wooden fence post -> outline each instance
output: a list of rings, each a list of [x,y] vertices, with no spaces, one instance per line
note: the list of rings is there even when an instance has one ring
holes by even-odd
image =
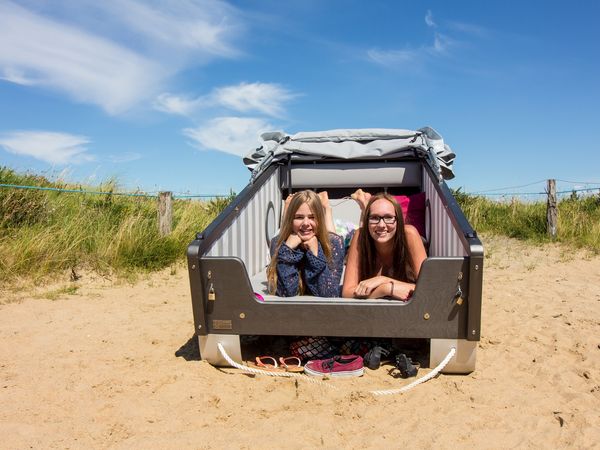
[[[158,217],[159,235],[162,237],[169,235],[171,233],[172,225],[172,201],[173,199],[172,192],[159,192],[158,201]]]
[[[547,182],[547,192],[548,196],[547,201],[547,232],[549,236],[555,239],[557,234],[557,224],[558,212],[557,205],[556,188],[556,184],[555,179],[548,179]]]

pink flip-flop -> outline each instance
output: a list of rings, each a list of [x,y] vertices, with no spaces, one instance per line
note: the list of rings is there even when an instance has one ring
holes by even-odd
[[[255,367],[263,370],[270,371],[284,371],[284,369],[279,367],[278,366],[276,359],[270,356],[258,356],[255,358],[256,362]]]
[[[286,357],[279,357],[280,365],[288,372],[303,372],[304,369],[299,358],[294,356],[290,356]]]

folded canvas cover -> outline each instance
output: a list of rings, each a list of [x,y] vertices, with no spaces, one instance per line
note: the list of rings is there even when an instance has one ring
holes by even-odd
[[[426,160],[440,179],[454,179],[452,167],[455,155],[436,131],[428,126],[415,131],[399,129],[344,129],[316,132],[302,132],[289,136],[282,132],[262,133],[263,145],[245,157],[244,162],[252,172],[253,180],[272,163],[289,158],[293,160],[310,161],[332,158],[345,160],[390,158],[395,159],[418,156]]]

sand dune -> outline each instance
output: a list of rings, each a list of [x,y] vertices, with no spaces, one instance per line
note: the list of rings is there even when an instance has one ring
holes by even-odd
[[[113,283],[84,274],[74,295],[58,295],[56,300],[4,294],[0,307],[0,447],[5,448],[273,448],[453,448],[592,448],[600,443],[600,258],[554,246],[535,247],[506,239],[488,238],[483,240],[486,250],[482,331],[476,371],[466,376],[441,375],[405,394],[374,398],[368,390],[401,387],[409,382],[390,376],[385,366],[356,379],[328,381],[340,389],[289,380],[245,375],[234,369],[219,369],[197,359],[190,341],[193,325],[186,269],[158,274],[133,285]]]

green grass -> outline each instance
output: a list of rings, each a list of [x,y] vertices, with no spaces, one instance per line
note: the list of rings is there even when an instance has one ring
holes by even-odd
[[[544,243],[554,241],[548,235],[546,229],[546,201],[530,202],[524,202],[516,200],[505,202],[494,201],[484,197],[465,194],[457,190],[454,195],[472,226],[479,232],[507,236],[536,243]],[[569,197],[563,199],[558,202],[558,212],[557,235],[555,241],[577,248],[584,248],[600,254],[600,195],[579,197],[575,193]]]
[[[165,268],[184,259],[187,246],[197,232],[201,231],[226,207],[233,197],[206,202],[191,200],[173,200],[173,232],[167,237],[159,237],[157,219],[157,199],[150,197],[131,197],[108,194],[99,195],[7,188],[0,188],[0,283],[20,278],[39,280],[73,269],[89,269],[102,273],[128,277],[137,273]],[[539,243],[552,242],[546,233],[546,202],[498,202],[482,197],[468,195],[456,190],[454,194],[473,227],[480,233],[502,235]],[[600,253],[600,196],[578,198],[574,195],[558,203],[558,242]],[[39,175],[19,174],[7,168],[0,167],[0,183],[81,190],[81,187],[51,181]],[[99,186],[89,187],[88,191],[121,192],[114,179]]]
[[[173,200],[173,232],[167,237],[160,237],[158,233],[157,214],[157,199],[150,197],[131,197],[108,194],[100,195],[6,188],[0,188],[0,282],[22,277],[37,279],[48,277],[72,268],[87,268],[103,273],[113,273],[126,276],[137,272],[161,269],[183,259],[187,246],[197,232],[203,230],[232,199],[217,199],[207,202],[191,200]],[[72,189],[82,188],[49,181],[43,177],[35,175],[21,175],[7,168],[0,168],[0,183]],[[87,190],[106,192],[119,192],[117,183],[113,180]]]

